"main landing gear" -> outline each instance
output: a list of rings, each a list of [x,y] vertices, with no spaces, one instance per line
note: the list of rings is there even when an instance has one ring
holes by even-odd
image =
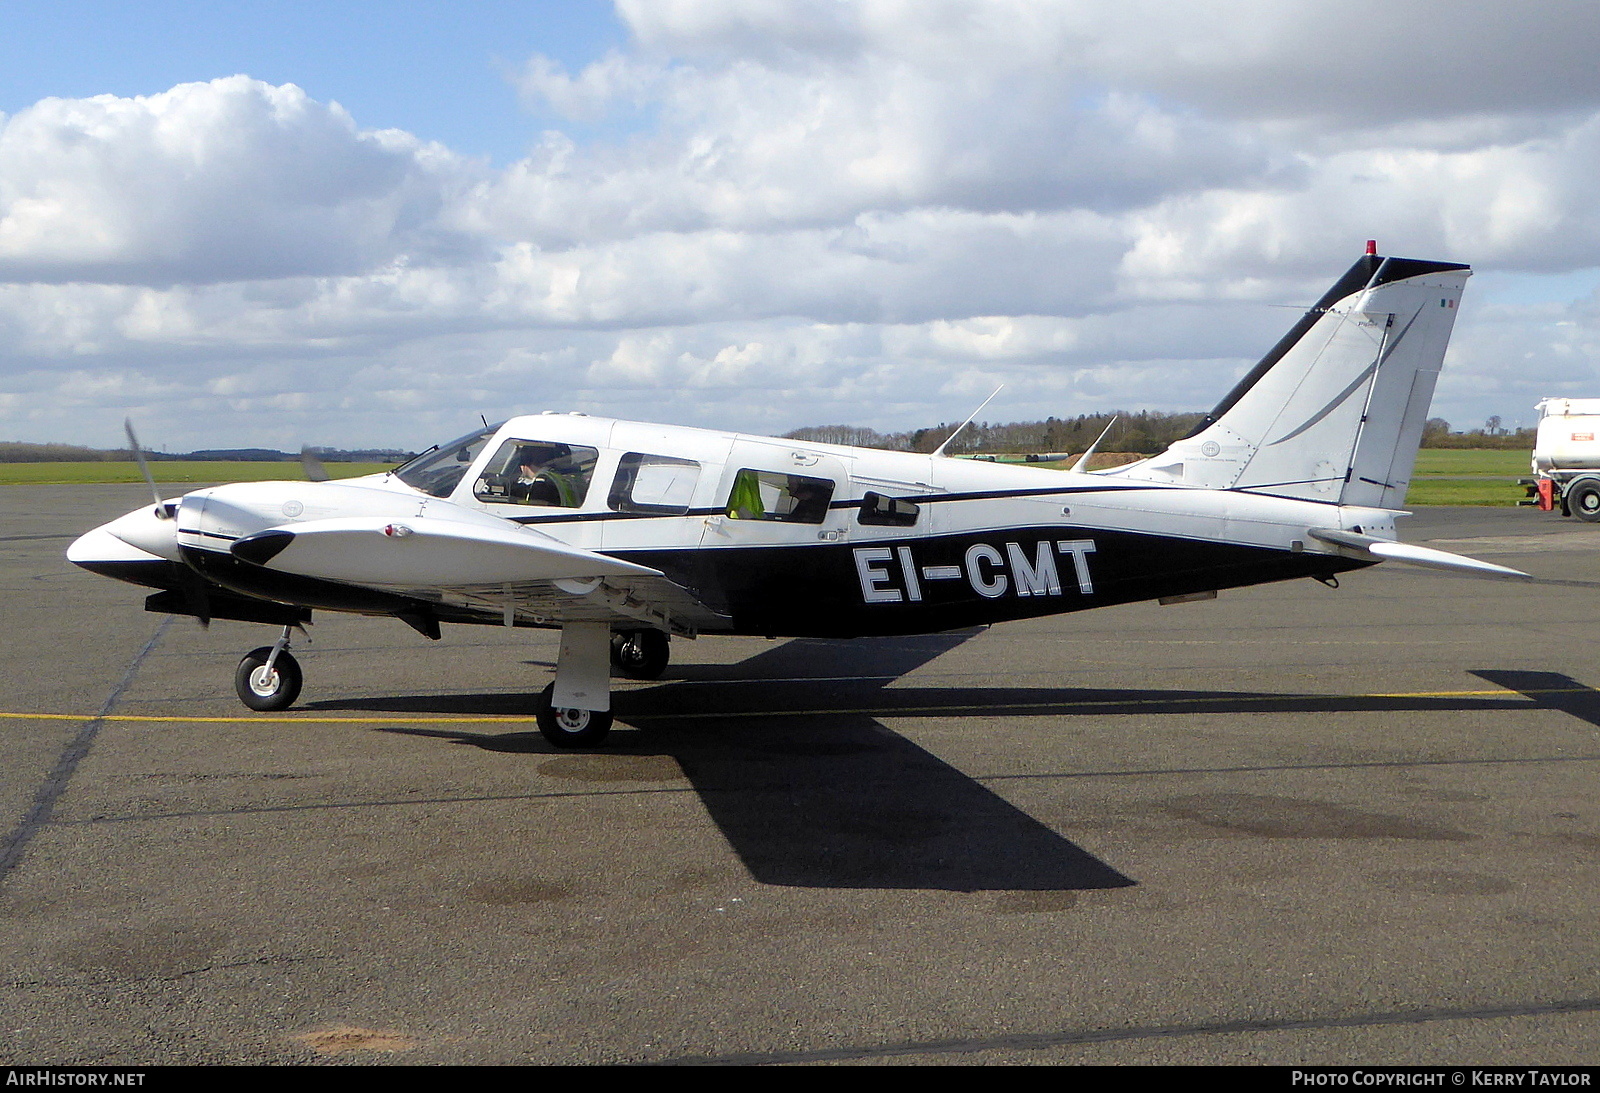
[[[536,718],[541,733],[549,743],[558,748],[574,748],[598,746],[609,733],[614,718],[609,710],[596,711],[575,707],[554,705],[555,683],[550,683],[541,693],[537,701]]]
[[[274,645],[254,649],[243,657],[235,673],[235,688],[240,699],[248,708],[259,711],[274,711],[287,708],[298,698],[303,684],[303,673],[296,659],[287,650],[292,627],[285,626],[282,635]]]
[[[570,623],[563,626],[555,680],[540,694],[536,711],[540,731],[549,743],[558,748],[580,748],[600,746],[614,722],[610,707],[610,670],[613,666],[627,678],[655,679],[664,671],[670,655],[667,634],[651,629],[611,633],[607,623]]]
[[[660,630],[645,629],[629,631],[617,631],[611,637],[611,662],[623,675],[633,679],[648,680],[658,679],[668,664],[670,653],[668,635]]]
[[[592,747],[601,743],[611,728],[609,674],[611,658],[611,632],[608,623],[568,623],[562,626],[555,680],[540,694],[536,708],[537,721],[541,732],[549,743],[558,748]]]

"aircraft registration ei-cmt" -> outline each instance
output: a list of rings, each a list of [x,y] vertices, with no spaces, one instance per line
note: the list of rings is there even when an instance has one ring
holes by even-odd
[[[541,731],[557,747],[598,746],[610,728],[610,671],[652,679],[666,667],[670,639],[732,634],[842,638],[931,632],[1151,599],[1206,598],[1221,589],[1309,577],[1325,581],[1388,558],[1485,576],[1526,577],[1517,571],[1397,541],[1395,528],[1469,267],[1454,263],[1380,257],[1370,248],[1187,437],[1156,456],[1107,471],[1080,473],[547,412],[484,428],[424,453],[392,472],[348,480],[245,483],[206,488],[144,506],[77,539],[67,557],[87,570],[154,589],[146,610],[278,625],[279,640],[245,655],[234,680],[241,699],[254,710],[285,709],[298,697],[303,678],[288,639],[317,610],[395,617],[431,639],[448,623],[561,628],[558,666],[535,711]]]

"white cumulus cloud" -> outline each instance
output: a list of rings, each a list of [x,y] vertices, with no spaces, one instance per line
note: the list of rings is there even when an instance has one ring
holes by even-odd
[[[1529,13],[1485,0],[1221,0],[1184,6],[1145,0],[620,0],[624,45],[570,71],[546,56],[527,58],[506,90],[563,119],[519,161],[497,169],[397,130],[377,130],[295,87],[229,75],[144,96],[45,99],[0,120],[0,435],[113,443],[129,410],[170,445],[425,444],[478,419],[549,407],[772,431],[831,421],[898,429],[959,418],[1001,381],[1008,389],[985,414],[996,419],[1126,408],[1206,409],[1374,236],[1386,252],[1470,262],[1490,275],[1470,290],[1435,410],[1466,426],[1549,394],[1599,394],[1600,325],[1591,292],[1600,272],[1600,217],[1590,191],[1600,163],[1599,7],[1555,0]]]
[[[5,119],[0,132],[0,277],[12,282],[195,283],[358,272],[402,254],[434,253],[451,242],[436,223],[460,167],[449,153],[397,131],[362,132],[338,105],[314,102],[294,85],[274,87],[238,75],[137,98],[46,99]]]

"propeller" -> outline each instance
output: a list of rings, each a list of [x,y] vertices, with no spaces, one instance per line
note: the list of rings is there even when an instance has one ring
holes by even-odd
[[[331,476],[319,458],[309,446],[302,446],[300,458],[307,480],[311,482],[326,482],[331,480]]]
[[[179,591],[203,629],[208,629],[212,617],[208,582],[178,550],[176,556],[182,559],[183,565],[177,575],[180,583]],[[125,418],[125,430],[135,459],[155,501],[154,516],[160,521],[175,521],[176,506],[168,504],[162,497],[129,418]],[[145,537],[155,532],[153,526],[142,535],[121,534],[118,536],[133,545],[165,557],[174,557],[163,548],[176,544],[175,524],[171,529],[155,534],[162,542],[146,542]],[[172,544],[166,541],[170,535]]]
[[[164,520],[172,519],[174,515],[165,504],[160,492],[154,481],[153,476],[131,423],[131,418],[125,418],[125,430],[133,454],[143,477],[150,489],[155,503],[155,517]]]

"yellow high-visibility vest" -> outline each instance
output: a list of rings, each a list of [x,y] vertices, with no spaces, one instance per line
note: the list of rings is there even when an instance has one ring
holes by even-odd
[[[759,479],[755,471],[741,470],[736,477],[729,499],[727,514],[730,519],[761,519],[766,515],[763,507]]]

